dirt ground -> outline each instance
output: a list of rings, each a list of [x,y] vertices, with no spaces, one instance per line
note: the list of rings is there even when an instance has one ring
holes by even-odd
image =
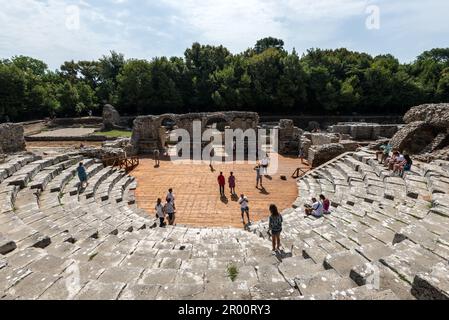
[[[276,204],[280,210],[290,208],[298,195],[296,180],[290,177],[298,166],[307,171],[307,166],[301,165],[299,159],[279,156],[279,172],[269,178],[263,178],[264,189],[256,189],[256,175],[253,164],[222,164],[214,166],[213,172],[207,164],[201,165],[184,164],[180,165],[169,161],[161,162],[160,168],[155,168],[153,159],[142,159],[139,166],[130,174],[136,177],[138,184],[136,195],[138,206],[153,214],[157,198],[165,199],[168,189],[173,187],[176,198],[177,216],[177,223],[186,225],[214,227],[242,227],[240,207],[236,199],[232,198],[228,186],[226,190],[227,200],[223,201],[220,197],[217,179],[219,173],[223,170],[226,180],[232,170],[235,174],[237,182],[236,192],[239,196],[242,192],[249,198],[250,212],[252,221],[258,221],[268,218],[270,204]],[[281,175],[287,176],[287,181],[281,179]]]

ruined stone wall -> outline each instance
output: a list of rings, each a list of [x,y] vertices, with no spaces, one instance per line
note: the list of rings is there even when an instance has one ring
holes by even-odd
[[[397,132],[399,130],[400,126],[396,124],[383,124],[361,123],[340,123],[333,126],[330,129],[332,133],[350,135],[352,139],[359,140],[376,140],[380,138],[390,138],[394,136]]]
[[[415,158],[423,160],[426,159],[430,160],[439,159],[447,160],[448,156],[449,142],[449,103],[441,104],[426,104],[417,106],[410,109],[404,117],[406,125],[394,135],[390,142],[394,149],[414,155],[419,156]]]
[[[301,142],[301,137],[304,131],[293,125],[295,121],[288,119],[281,119],[279,125],[276,129],[278,129],[279,139],[278,144],[279,153],[285,155],[298,155]]]
[[[119,126],[121,121],[120,115],[118,112],[112,105],[106,104],[103,109],[103,115],[102,113],[103,119],[103,129],[106,130],[111,130]]]
[[[214,122],[224,122],[226,127],[233,129],[240,129],[244,130],[251,129],[257,129],[259,122],[259,117],[257,113],[251,112],[217,112],[215,113],[200,113],[178,114],[167,114],[156,116],[153,115],[137,117],[134,121],[133,132],[131,143],[136,153],[151,153],[153,149],[163,147],[160,128],[162,127],[165,120],[169,120],[175,123],[175,128],[187,130],[192,138],[193,134],[193,127],[194,121],[201,121],[201,135],[208,128],[206,127]]]
[[[312,145],[321,145],[334,143],[338,143],[340,140],[340,139],[339,135],[335,134],[319,133],[312,133],[311,136]]]
[[[342,144],[336,143],[331,143],[333,144],[328,144],[316,146],[312,146],[309,150],[308,155],[308,161],[311,166],[315,168],[346,152],[345,148]]]
[[[19,152],[25,150],[24,129],[21,124],[9,123],[0,124],[0,152],[9,153]]]

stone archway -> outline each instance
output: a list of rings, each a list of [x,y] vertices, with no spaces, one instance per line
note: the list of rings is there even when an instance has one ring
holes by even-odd
[[[164,149],[167,145],[171,143],[170,140],[170,133],[177,128],[178,124],[178,120],[176,116],[177,115],[168,114],[164,114],[166,115],[161,115],[156,122],[157,126],[156,130],[158,130],[159,143],[159,147]]]
[[[227,127],[231,127],[231,124],[229,120],[223,115],[212,115],[208,117],[207,116],[204,127],[206,129],[212,128],[215,129],[223,133]]]

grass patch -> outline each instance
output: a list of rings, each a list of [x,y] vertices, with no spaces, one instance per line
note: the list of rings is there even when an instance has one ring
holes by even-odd
[[[239,272],[238,267],[234,264],[232,263],[227,266],[227,274],[231,281],[233,282],[237,279]]]
[[[94,135],[99,136],[104,136],[112,138],[130,138],[132,135],[132,131],[118,130],[112,130],[110,131],[105,131],[95,132]]]

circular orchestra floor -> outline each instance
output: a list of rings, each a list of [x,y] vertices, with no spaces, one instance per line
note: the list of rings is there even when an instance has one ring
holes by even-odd
[[[263,179],[263,189],[256,189],[256,173],[254,169],[255,165],[250,163],[240,164],[234,163],[230,164],[214,163],[212,168],[207,164],[176,164],[170,161],[161,161],[160,167],[156,167],[152,157],[141,159],[139,166],[130,173],[137,179],[138,185],[136,192],[137,205],[146,210],[153,216],[155,206],[157,198],[162,198],[164,202],[169,188],[174,188],[176,211],[176,224],[188,225],[199,227],[234,227],[243,228],[238,198],[231,197],[229,186],[225,187],[227,199],[221,199],[217,179],[221,170],[227,179],[230,172],[234,172],[237,181],[236,191],[237,195],[245,194],[249,200],[251,220],[256,221],[266,219],[269,215],[268,209],[270,204],[276,204],[280,210],[290,208],[298,195],[296,180],[292,176],[293,172],[300,166],[304,171],[309,169],[307,165],[301,164],[299,158],[279,156],[279,168],[277,174]],[[288,180],[282,180],[280,176],[285,176]]]

